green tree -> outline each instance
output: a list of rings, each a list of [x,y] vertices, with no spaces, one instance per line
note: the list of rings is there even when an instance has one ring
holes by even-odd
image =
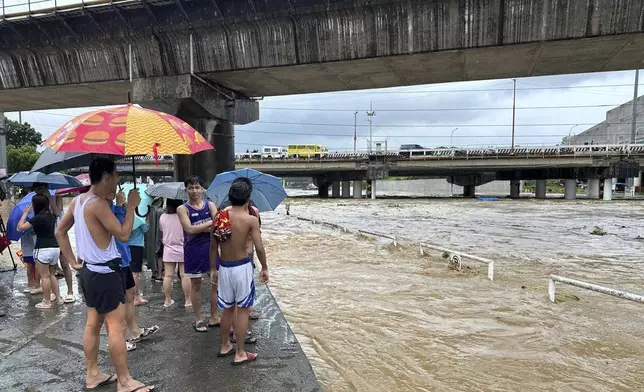
[[[15,173],[21,171],[29,171],[39,158],[39,154],[36,150],[36,147],[31,145],[25,145],[18,147],[11,145],[7,145],[7,157],[8,173]]]
[[[27,146],[38,147],[42,142],[42,135],[33,128],[30,124],[13,121],[5,117],[6,139],[7,145],[16,147]]]

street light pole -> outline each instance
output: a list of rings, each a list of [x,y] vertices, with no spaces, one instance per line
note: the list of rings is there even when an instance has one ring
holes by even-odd
[[[511,147],[512,151],[514,151],[515,141],[515,128],[516,108],[516,79],[513,79],[513,103],[512,124],[512,130]]]
[[[571,144],[571,140],[572,130],[576,127],[580,125],[578,124],[573,126],[572,126],[569,131],[568,143],[569,147]]]
[[[453,136],[455,131],[458,130],[458,127],[456,128],[451,132],[450,139],[450,146],[449,146],[450,148],[454,147],[453,142]]]
[[[368,117],[369,125],[369,147],[368,151],[372,153],[372,121],[373,123],[372,117],[376,115],[376,114],[375,110],[374,112],[372,106],[372,102],[370,102],[370,110],[366,113]]]
[[[357,150],[357,117],[358,111],[354,112],[354,152],[358,151]]]
[[[639,70],[636,70],[635,73],[634,90],[633,94],[632,109],[632,114],[631,135],[631,139],[630,137],[631,144],[634,144],[636,139],[637,112],[638,89],[639,79]]]

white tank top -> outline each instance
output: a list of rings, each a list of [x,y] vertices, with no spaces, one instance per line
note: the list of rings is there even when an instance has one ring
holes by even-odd
[[[108,266],[94,265],[92,264],[103,264],[107,262],[121,257],[116,244],[114,236],[111,236],[110,242],[107,248],[103,249],[98,246],[94,240],[87,226],[84,215],[84,209],[88,202],[98,197],[93,195],[81,202],[81,196],[77,196],[74,211],[74,224],[78,258],[84,261],[90,271],[101,273],[109,273],[113,272]]]

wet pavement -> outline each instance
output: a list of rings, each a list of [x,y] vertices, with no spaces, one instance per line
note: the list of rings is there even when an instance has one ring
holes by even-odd
[[[219,348],[219,329],[212,329],[207,333],[195,333],[192,328],[193,312],[181,305],[163,309],[162,283],[145,280],[143,286],[144,296],[150,301],[149,305],[137,307],[138,326],[160,325],[160,331],[147,340],[139,343],[137,349],[128,355],[129,370],[136,379],[153,384],[161,391],[195,392],[200,391],[320,391],[319,386],[309,363],[271,293],[264,285],[257,285],[258,301],[256,309],[262,312],[260,320],[251,322],[251,329],[258,338],[257,346],[248,349],[258,353],[258,361],[239,367],[232,367],[230,358],[216,358]],[[42,297],[22,293],[26,285],[25,269],[20,265],[17,272],[0,273],[0,309],[7,313],[0,321],[0,391],[7,392],[66,392],[83,390],[85,366],[82,348],[83,333],[85,322],[85,304],[80,300],[71,305],[58,306],[50,310],[39,310],[33,307]],[[106,337],[103,329],[99,359],[101,369],[107,373],[114,372],[106,347]],[[173,297],[178,304],[182,299],[179,282],[175,281]],[[96,391],[117,391],[114,384]],[[209,299],[209,288],[201,294],[204,300]],[[204,309],[208,312],[209,306],[204,303]],[[65,285],[61,278],[61,292]]]

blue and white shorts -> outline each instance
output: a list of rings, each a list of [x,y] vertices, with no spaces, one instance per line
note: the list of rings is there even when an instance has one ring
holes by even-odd
[[[217,303],[219,308],[224,309],[230,308],[236,305],[241,308],[245,308],[253,306],[255,299],[255,288],[253,276],[252,258],[248,257],[238,261],[219,261],[218,284],[218,299]]]

